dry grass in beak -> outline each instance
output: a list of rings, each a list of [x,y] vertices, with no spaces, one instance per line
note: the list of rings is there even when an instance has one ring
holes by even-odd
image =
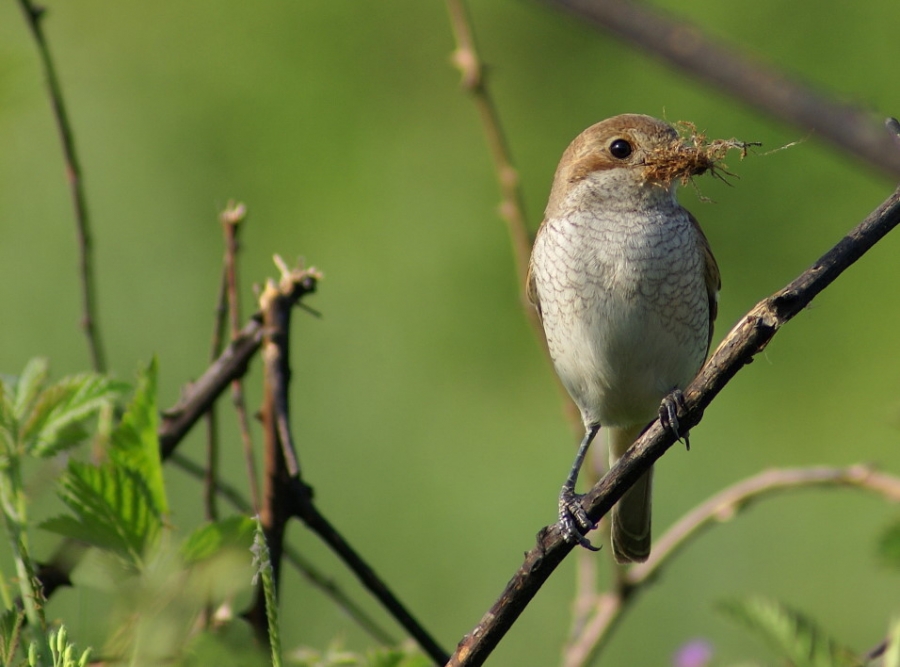
[[[644,164],[644,178],[648,181],[654,181],[667,185],[671,184],[676,179],[680,179],[682,185],[687,185],[693,177],[709,171],[712,175],[724,180],[723,174],[730,175],[723,160],[728,151],[734,149],[739,150],[741,159],[746,156],[750,147],[762,145],[757,142],[742,142],[735,139],[707,141],[706,136],[697,130],[696,126],[688,122],[680,121],[676,125],[680,135],[668,144],[656,148],[647,157]]]

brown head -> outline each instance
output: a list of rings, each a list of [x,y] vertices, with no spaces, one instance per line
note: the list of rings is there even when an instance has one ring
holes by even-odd
[[[702,145],[685,143],[676,130],[669,124],[649,116],[637,114],[623,114],[602,121],[588,128],[575,138],[565,151],[557,169],[547,209],[547,217],[551,217],[567,193],[573,186],[594,174],[611,170],[618,170],[637,186],[649,185],[660,186],[668,190],[678,181],[684,181],[713,167],[714,161]]]

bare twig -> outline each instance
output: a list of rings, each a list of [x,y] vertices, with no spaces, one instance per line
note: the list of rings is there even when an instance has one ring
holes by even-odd
[[[299,464],[294,450],[287,410],[290,372],[287,346],[292,301],[289,297],[291,286],[300,272],[288,269],[280,260],[276,260],[283,272],[279,284],[269,281],[260,298],[266,332],[263,353],[266,377],[262,414],[266,443],[266,463],[261,518],[273,558],[273,567],[278,573],[278,564],[275,560],[276,549],[283,548],[283,534],[287,519],[295,515],[331,548],[363,584],[410,634],[435,662],[444,665],[449,656],[393,594],[386,585],[314,505],[311,488],[303,481]],[[252,622],[262,613],[262,604],[258,598],[248,615]]]
[[[627,0],[542,0],[547,4],[560,8],[625,40],[744,102],[780,120],[792,123],[807,132],[811,130],[837,147],[894,176],[900,176],[900,152],[871,115],[859,107],[836,101],[834,97],[819,92],[770,65],[737,52],[733,47],[712,41],[696,26],[670,18],[663,13],[639,2]]]
[[[74,137],[54,63],[41,24],[45,10],[29,0],[18,0],[36,44],[47,85],[53,113],[61,140],[68,182],[73,202],[77,236],[80,254],[80,276],[82,295],[82,327],[86,335],[93,369],[101,374],[106,371],[106,360],[100,332],[97,324],[95,279],[93,270],[92,243],[89,217],[80,164],[76,150]]]
[[[240,335],[240,324],[241,314],[237,274],[238,232],[242,223],[246,218],[246,207],[242,204],[236,204],[231,202],[220,216],[226,243],[225,266],[225,279],[229,318],[230,339],[234,342]],[[232,399],[238,418],[246,469],[248,478],[251,499],[255,514],[259,507],[260,497],[257,470],[249,421],[241,378],[234,378],[231,383]]]
[[[202,476],[204,492],[204,512],[207,519],[212,521],[218,518],[217,500],[218,494],[218,457],[219,435],[216,405],[212,403],[204,416],[204,420],[206,424],[206,467]],[[226,293],[227,285],[227,278],[223,269],[216,305],[212,340],[210,348],[210,363],[214,362],[222,352],[227,307]]]
[[[700,372],[684,392],[684,409],[678,412],[679,424],[684,432],[701,421],[703,411],[738,371],[764,349],[780,328],[810,303],[812,299],[900,222],[900,188],[810,268],[786,287],[760,302],[732,329]],[[538,545],[527,554],[523,564],[509,582],[499,598],[471,633],[464,637],[451,661],[451,665],[481,665],[550,575],[574,547],[561,536],[558,526],[543,528],[538,537]],[[610,471],[584,497],[583,505],[589,517],[596,521],[606,514],[623,493],[662,456],[675,441],[674,434],[655,421]]]
[[[493,160],[502,197],[500,213],[506,222],[512,243],[521,301],[526,304],[524,289],[531,247],[531,238],[528,230],[518,175],[513,165],[498,113],[485,83],[484,68],[479,58],[475,44],[473,32],[463,0],[446,0],[456,44],[456,50],[453,55],[453,63],[461,73],[461,85],[471,96],[477,108]],[[540,324],[533,309],[526,307],[533,327],[540,332]]]
[[[605,644],[617,622],[641,588],[652,582],[660,569],[706,529],[717,523],[728,521],[755,502],[794,489],[833,487],[857,488],[873,492],[892,502],[900,502],[900,478],[876,471],[864,464],[844,468],[821,467],[768,470],[741,481],[719,492],[686,514],[658,539],[648,560],[625,571],[626,589],[617,593],[604,593],[597,596],[592,613],[574,642],[566,648],[564,662],[565,667],[582,667],[590,664]]]

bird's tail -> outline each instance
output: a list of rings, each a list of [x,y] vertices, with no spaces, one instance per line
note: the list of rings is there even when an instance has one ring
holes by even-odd
[[[650,554],[651,542],[651,505],[652,467],[623,496],[613,508],[611,512],[611,542],[614,555],[618,563],[645,562]],[[643,430],[643,426],[628,428],[608,428],[610,466],[614,465],[633,443]]]

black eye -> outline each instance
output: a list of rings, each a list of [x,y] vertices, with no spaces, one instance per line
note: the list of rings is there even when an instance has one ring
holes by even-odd
[[[612,156],[618,159],[624,159],[631,155],[633,150],[631,145],[626,139],[617,139],[610,144],[609,149]]]

